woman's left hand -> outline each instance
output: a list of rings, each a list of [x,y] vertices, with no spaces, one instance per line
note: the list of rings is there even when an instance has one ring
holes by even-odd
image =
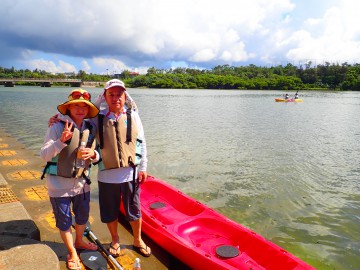
[[[93,149],[89,148],[84,148],[82,151],[82,158],[86,160],[95,158],[96,156],[95,151]]]

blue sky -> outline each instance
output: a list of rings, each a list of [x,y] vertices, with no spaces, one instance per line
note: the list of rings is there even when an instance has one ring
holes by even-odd
[[[252,64],[261,66],[284,65],[288,63],[299,65],[311,61],[314,65],[326,63],[360,63],[360,17],[357,13],[360,7],[360,2],[352,0],[226,0],[219,1],[209,0],[140,0],[134,1],[112,0],[2,0],[0,14],[0,67],[22,69],[27,68],[31,70],[38,69],[56,73],[84,70],[88,73],[106,74],[119,73],[124,70],[137,71],[144,74],[149,67],[164,69],[180,67],[199,68],[212,68],[218,65],[242,66]]]

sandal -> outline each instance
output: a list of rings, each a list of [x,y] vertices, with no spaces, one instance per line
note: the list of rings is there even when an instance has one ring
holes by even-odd
[[[70,270],[81,270],[82,267],[81,266],[80,259],[74,260],[70,259],[70,255],[68,253],[67,258],[67,268]]]
[[[120,244],[118,243],[119,246],[116,248],[114,247],[112,241],[109,245],[109,249],[108,250],[109,252],[114,258],[119,257],[120,253]],[[115,250],[115,253],[110,251],[111,249]]]
[[[133,245],[133,248],[136,252],[145,257],[150,257],[152,253],[150,248],[146,245],[144,246],[146,247],[141,247]]]

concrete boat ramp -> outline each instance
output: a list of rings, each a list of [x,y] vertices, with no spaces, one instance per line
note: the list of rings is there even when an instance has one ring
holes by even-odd
[[[40,180],[44,164],[40,158],[15,139],[0,129],[0,270],[9,269],[13,270],[34,269],[38,270],[45,269],[67,269],[66,264],[67,251],[56,228],[44,180]],[[140,257],[142,269],[154,269],[158,270],[169,269],[189,269],[144,235],[144,240],[152,249],[153,255],[146,259],[132,250],[132,236],[129,224],[119,217],[119,228],[121,248],[121,255],[116,259],[125,270],[131,270],[136,257]],[[105,224],[100,223],[98,201],[92,197],[90,208],[90,217],[91,229],[103,245],[107,248],[111,240]],[[93,180],[92,188],[96,190],[97,182]],[[110,262],[107,269],[114,269]]]

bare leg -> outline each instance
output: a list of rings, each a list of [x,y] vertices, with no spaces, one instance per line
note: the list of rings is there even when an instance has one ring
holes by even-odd
[[[145,244],[141,237],[141,232],[142,218],[139,219],[134,221],[130,221],[130,224],[132,228],[134,238],[133,243],[134,246],[143,248],[142,251],[142,253],[146,254],[150,254],[151,253],[151,249]]]
[[[142,239],[141,238],[141,224],[142,220],[141,218],[139,219],[134,221],[130,221],[130,226],[131,224],[134,239],[133,241],[133,245],[137,246],[141,246],[143,243]]]
[[[75,261],[78,260],[79,260],[75,247],[74,248],[72,233],[71,228],[70,227],[67,231],[63,231],[59,230],[60,232],[61,237],[67,249],[70,256],[70,259]]]
[[[106,224],[111,235],[111,243],[112,247],[110,247],[110,253],[114,255],[119,255],[120,251],[119,247],[120,247],[118,231],[118,223],[117,219],[113,221]]]
[[[77,248],[83,249],[96,250],[97,248],[98,247],[94,244],[89,242],[85,242],[83,239],[83,235],[86,227],[86,224],[83,225],[75,224],[75,233],[76,231],[75,246]]]

